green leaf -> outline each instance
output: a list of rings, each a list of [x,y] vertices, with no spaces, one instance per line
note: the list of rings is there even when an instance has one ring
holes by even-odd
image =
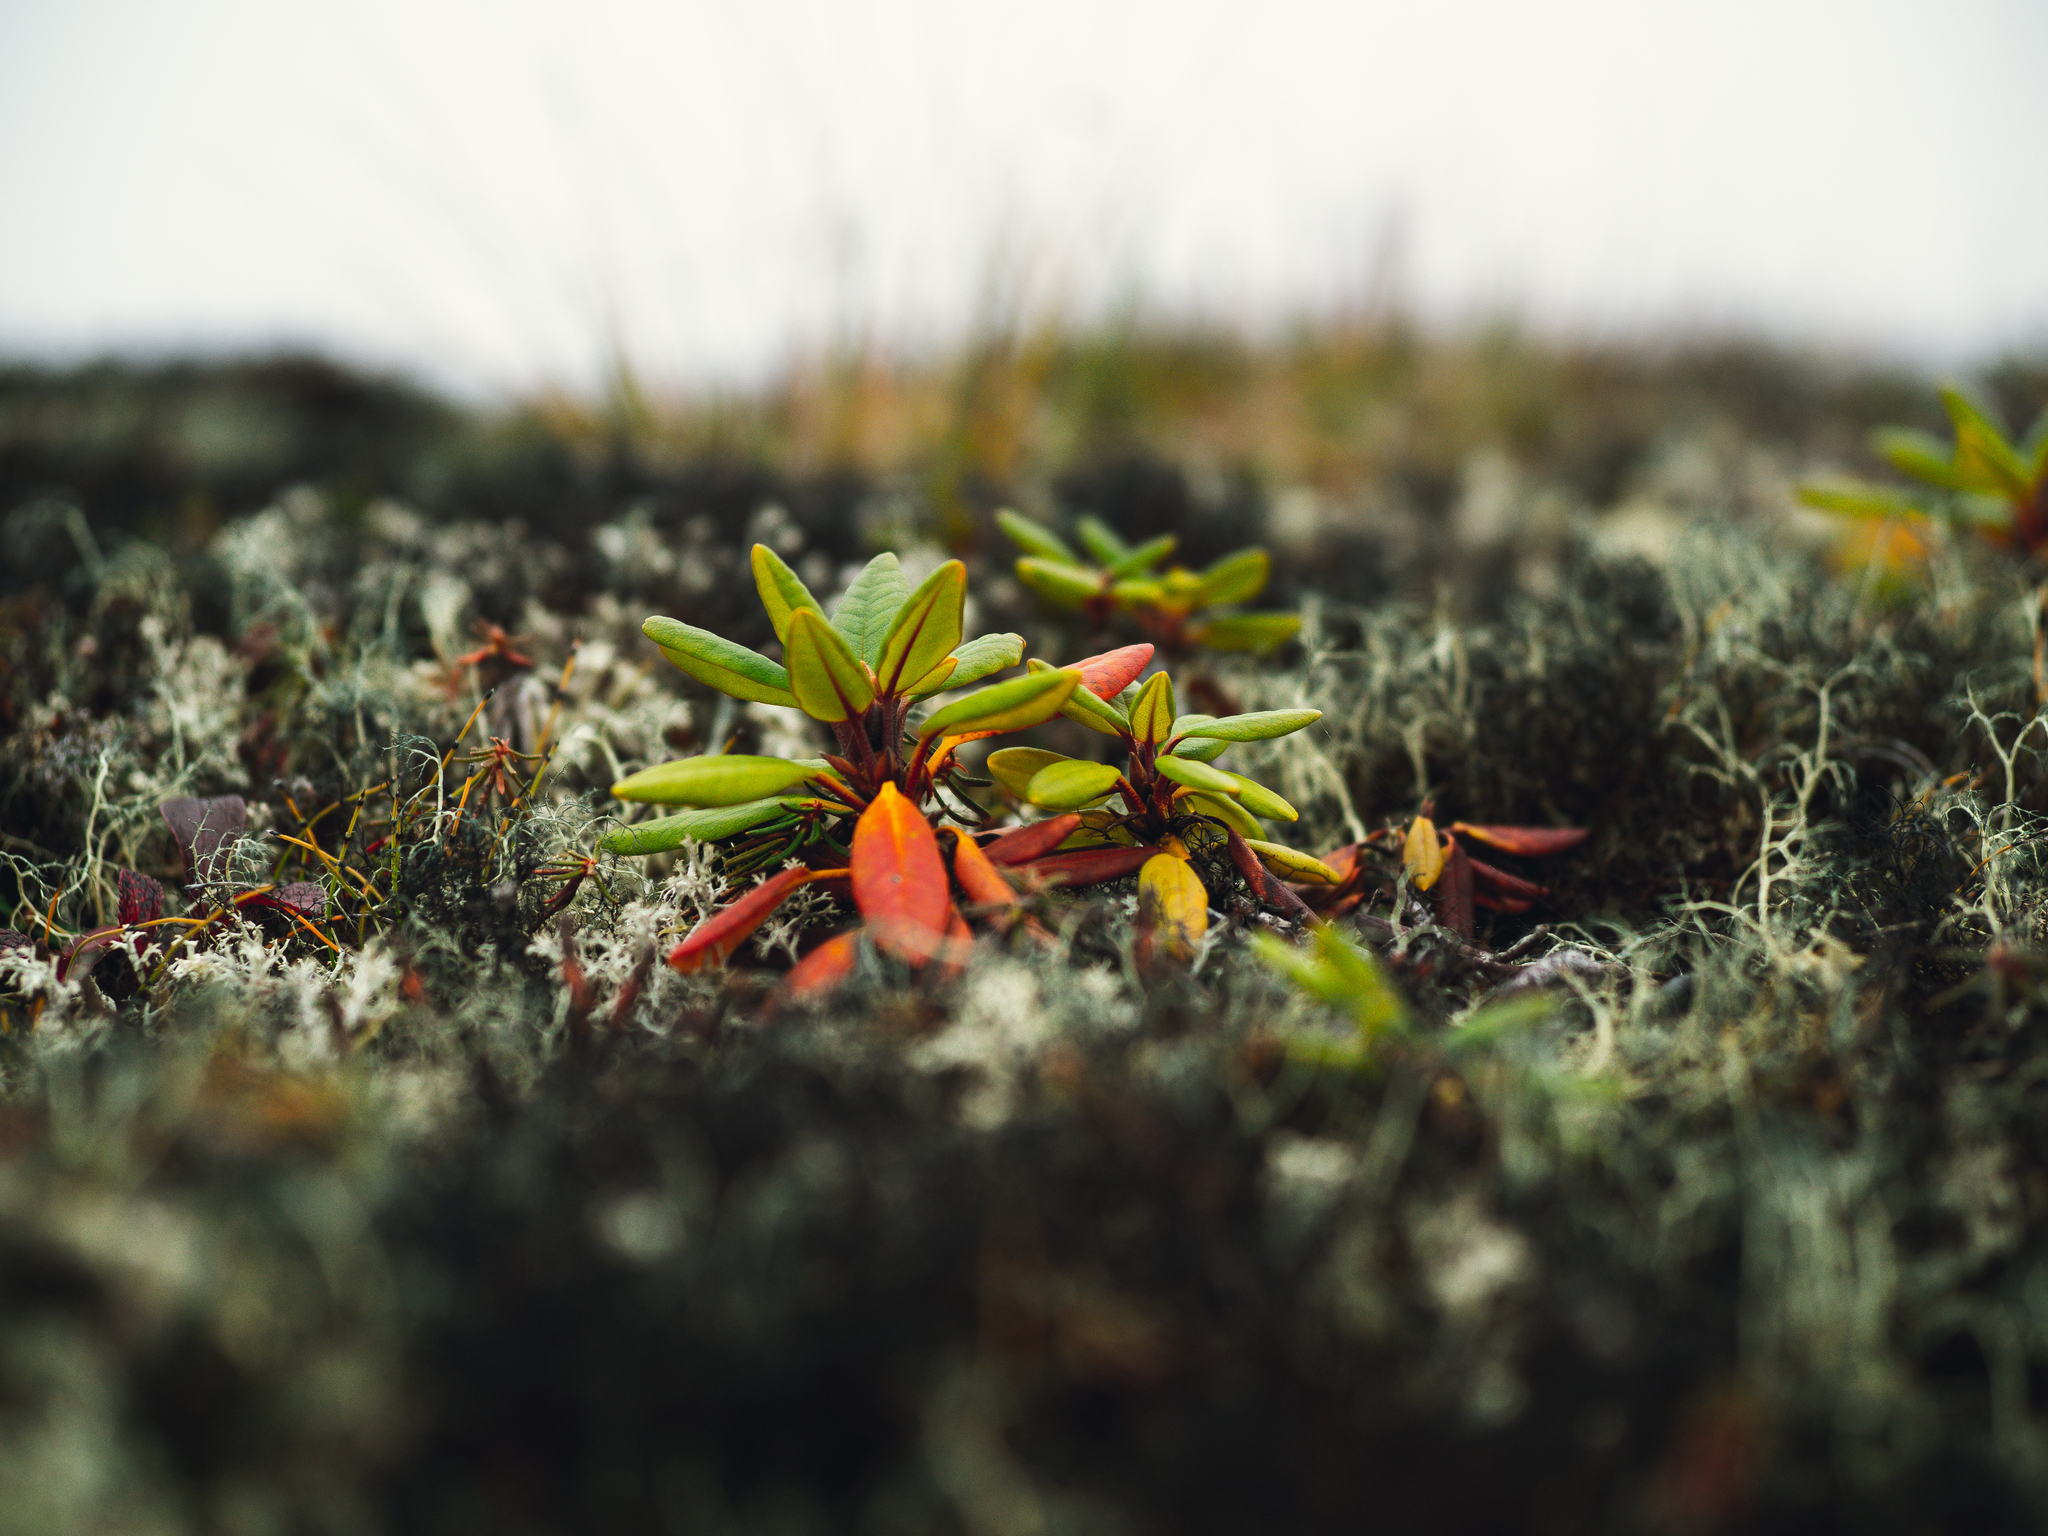
[[[1263,838],[1266,829],[1230,796],[1192,793],[1187,796],[1186,803],[1189,809],[1197,813],[1215,818],[1235,830],[1248,840]]]
[[[1049,602],[1062,607],[1079,607],[1103,591],[1103,579],[1095,573],[1082,567],[1044,558],[1028,557],[1017,561],[1015,572],[1021,582]]]
[[[1113,581],[1109,589],[1111,597],[1120,606],[1127,609],[1158,606],[1165,602],[1168,588],[1159,581],[1150,579],[1122,579]]]
[[[1212,762],[1226,751],[1233,743],[1224,738],[1192,737],[1169,745],[1167,750],[1171,755],[1185,759],[1205,763]]]
[[[1173,689],[1169,676],[1163,671],[1155,674],[1143,684],[1130,710],[1130,728],[1134,740],[1164,743],[1171,734],[1175,712]]]
[[[1202,763],[1170,755],[1161,755],[1154,764],[1160,775],[1184,787],[1211,794],[1235,798],[1241,789],[1238,776]]]
[[[1496,1043],[1503,1037],[1542,1022],[1556,1011],[1555,1000],[1539,992],[1532,992],[1490,1004],[1475,1011],[1439,1037],[1439,1044],[1447,1053],[1454,1055]]]
[[[833,724],[863,713],[875,698],[872,676],[837,629],[809,610],[798,610],[792,615],[786,647],[792,689],[799,707],[813,718]]]
[[[1026,798],[1029,784],[1036,773],[1049,765],[1073,760],[1062,754],[1032,747],[1010,747],[991,752],[986,759],[986,769],[992,779],[1019,798]]]
[[[2030,492],[2030,473],[1999,427],[1973,402],[1955,387],[1944,387],[1940,393],[1956,429],[1955,467],[1959,474],[1966,477],[1963,488],[1995,492],[2017,501],[2026,499]]]
[[[823,762],[748,755],[704,755],[669,761],[630,775],[612,785],[611,794],[619,799],[707,807],[731,806],[784,792],[825,770]]]
[[[1210,649],[1225,652],[1264,652],[1283,644],[1298,632],[1302,621],[1298,615],[1273,612],[1231,615],[1190,627],[1188,633],[1191,640]]]
[[[920,738],[976,732],[1006,732],[1028,728],[1050,718],[1081,683],[1078,668],[1029,674],[979,690],[934,713],[919,726]]]
[[[786,644],[790,616],[796,609],[807,609],[823,615],[823,609],[806,585],[784,561],[766,545],[757,543],[752,548],[751,564],[759,595],[778,640]]]
[[[1028,555],[1070,565],[1079,563],[1072,549],[1050,529],[1038,522],[1009,509],[996,511],[995,520],[999,528]]]
[[[1213,606],[1248,600],[1264,588],[1269,578],[1271,561],[1269,553],[1264,548],[1248,548],[1223,557],[1202,571],[1195,606]]]
[[[1015,665],[1022,659],[1025,643],[1021,636],[1013,633],[1000,633],[981,636],[958,647],[953,653],[959,664],[947,680],[947,686],[962,687]],[[921,684],[913,692],[937,691]]]
[[[1104,566],[1113,566],[1131,554],[1131,549],[1113,529],[1093,515],[1085,515],[1076,520],[1075,531],[1083,546],[1098,563]]]
[[[1840,515],[1880,518],[1903,516],[1918,510],[1913,499],[1902,491],[1853,481],[1804,482],[1796,489],[1797,500],[1804,505]]]
[[[712,688],[742,700],[792,707],[797,706],[787,669],[756,652],[700,628],[657,615],[643,622],[643,633],[658,646],[674,665]]]
[[[966,590],[966,571],[963,562],[950,560],[940,564],[903,605],[884,639],[876,672],[879,692],[904,695],[949,656],[962,639],[962,619]]]
[[[911,594],[895,553],[885,552],[874,557],[852,583],[831,614],[831,625],[846,641],[855,655],[872,668],[879,662],[885,638]]]
[[[1077,811],[1096,804],[1113,791],[1121,775],[1114,765],[1070,759],[1044,766],[1029,782],[1024,797],[1033,805],[1053,811]]]
[[[1251,948],[1261,962],[1288,980],[1299,989],[1326,1003],[1341,1004],[1345,1001],[1344,978],[1318,956],[1306,951],[1272,933],[1255,930],[1250,935]]]
[[[1086,688],[1082,686],[1061,707],[1060,714],[1099,733],[1126,740],[1130,739],[1130,728],[1127,713],[1117,705],[1099,698]],[[1029,672],[1034,675],[1054,671],[1050,664],[1034,658],[1028,665]]]
[[[633,856],[645,855],[672,850],[686,841],[716,842],[760,826],[787,812],[781,799],[768,798],[730,806],[689,811],[612,831],[603,838],[598,848],[605,853]]]
[[[1950,490],[1968,489],[1967,478],[1957,470],[1948,445],[1926,433],[1911,429],[1885,428],[1871,433],[1872,449],[1903,472],[1925,482]]]
[[[1176,537],[1170,534],[1159,536],[1131,549],[1120,558],[1109,564],[1108,570],[1111,577],[1122,578],[1141,576],[1173,552],[1178,543]]]
[[[1258,816],[1292,822],[1298,819],[1298,813],[1292,805],[1276,793],[1243,775],[1227,773],[1238,784],[1236,799],[1245,809]]]
[[[1322,712],[1313,708],[1251,712],[1218,719],[1190,716],[1175,721],[1172,730],[1174,736],[1193,736],[1219,738],[1235,742],[1271,739],[1291,734],[1321,719]]]

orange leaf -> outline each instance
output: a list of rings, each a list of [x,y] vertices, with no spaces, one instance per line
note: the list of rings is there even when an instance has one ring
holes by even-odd
[[[1016,865],[1026,863],[1050,852],[1081,826],[1082,818],[1079,813],[1067,813],[1003,833],[981,848],[989,860],[996,865]]]
[[[1143,941],[1149,951],[1183,963],[1191,960],[1208,924],[1207,892],[1188,861],[1163,852],[1151,858],[1140,868],[1138,919]]]
[[[1323,862],[1338,874],[1341,881],[1349,878],[1357,867],[1361,844],[1355,842],[1344,845],[1323,857]]]
[[[1140,643],[1098,654],[1075,664],[1082,672],[1082,685],[1101,699],[1112,699],[1140,675],[1155,653],[1151,643]]]
[[[879,949],[917,965],[930,956],[944,937],[951,900],[947,875],[933,831],[918,809],[891,784],[885,782],[856,824],[851,851],[852,894]]]
[[[990,860],[986,852],[965,834],[957,834],[952,870],[961,890],[970,903],[983,906],[1008,906],[1016,903],[1018,895]]]
[[[972,951],[974,936],[958,908],[949,906],[949,918],[945,936],[942,967],[946,977],[956,977],[963,973]]]
[[[1511,826],[1486,826],[1454,822],[1449,829],[1453,834],[1467,837],[1508,853],[1529,857],[1539,857],[1560,853],[1575,847],[1589,836],[1588,830],[1581,828],[1542,828]]]
[[[786,974],[785,985],[789,995],[796,997],[815,997],[831,991],[850,975],[857,962],[859,930],[836,935],[813,949]]]
[[[812,881],[844,873],[799,868],[784,870],[761,883],[699,925],[670,951],[667,964],[686,974],[727,960],[736,948],[750,936],[794,890]]]

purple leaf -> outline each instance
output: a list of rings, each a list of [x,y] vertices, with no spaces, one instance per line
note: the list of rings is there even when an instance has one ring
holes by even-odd
[[[162,803],[159,808],[176,841],[190,878],[201,880],[222,879],[226,874],[225,850],[243,835],[246,824],[246,804],[240,796],[231,795],[209,798],[180,797]]]
[[[164,892],[162,885],[155,879],[126,868],[118,870],[117,880],[119,920],[123,927],[153,921],[162,915]]]

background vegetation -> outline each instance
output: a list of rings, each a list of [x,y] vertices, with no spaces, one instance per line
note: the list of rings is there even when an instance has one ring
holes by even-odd
[[[1820,468],[1876,475],[1867,428],[1944,422],[1929,380],[1747,344],[1578,346],[1502,329],[1454,338],[1364,318],[1271,343],[1136,324],[1084,334],[1003,330],[928,362],[845,350],[748,397],[663,401],[622,376],[608,399],[475,413],[307,358],[0,375],[0,922],[25,938],[0,953],[0,1530],[1024,1531],[2029,1529],[2048,1496],[2048,1041],[2042,1021],[2038,570],[1942,536],[1911,564],[1792,504],[1791,485]],[[1263,541],[1305,633],[1275,664],[1218,664],[1244,708],[1313,704],[1326,719],[1247,762],[1303,809],[1297,844],[1321,850],[1414,815],[1592,828],[1536,911],[1481,928],[1480,949],[1555,955],[1544,1022],[1464,1052],[1447,1025],[1502,977],[1427,934],[1402,935],[1393,959],[1435,1039],[1354,1070],[1327,1060],[1350,1026],[1254,961],[1229,923],[1188,975],[1140,976],[1122,893],[1077,908],[1057,950],[986,941],[963,977],[937,986],[872,975],[821,1010],[774,1006],[791,927],[727,978],[673,976],[651,959],[719,890],[703,858],[608,869],[557,903],[622,771],[712,742],[777,751],[790,722],[695,691],[637,636],[651,611],[766,644],[744,552],[767,540],[823,592],[873,549],[968,558],[983,629],[1017,628],[1053,660],[1076,643],[1012,581],[990,515],[1006,503],[1056,522],[1089,510],[1133,538],[1173,531],[1189,564]],[[62,938],[113,920],[122,867],[164,882],[177,912],[206,898],[157,806],[176,795],[245,797],[249,827],[222,890],[322,872],[271,834],[381,782],[395,872],[325,943],[272,916],[57,978]],[[444,820],[487,738],[553,753],[544,785],[472,786],[476,816]],[[1979,382],[2015,428],[2048,402],[2048,368],[2009,361]],[[482,623],[514,635],[531,668],[475,653]]]

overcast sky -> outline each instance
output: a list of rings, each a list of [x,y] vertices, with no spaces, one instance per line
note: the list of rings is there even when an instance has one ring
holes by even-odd
[[[615,345],[656,382],[745,381],[838,332],[918,344],[959,334],[995,287],[1082,316],[1125,301],[1259,324],[1396,290],[1439,321],[1509,310],[1547,326],[1633,331],[1734,324],[1945,363],[2048,340],[2047,5],[2040,0],[1725,0],[1709,5],[1620,0],[1433,3],[886,3],[558,4],[413,0],[318,7],[233,0],[0,0],[0,352],[41,354],[309,343],[483,393],[590,384]]]

